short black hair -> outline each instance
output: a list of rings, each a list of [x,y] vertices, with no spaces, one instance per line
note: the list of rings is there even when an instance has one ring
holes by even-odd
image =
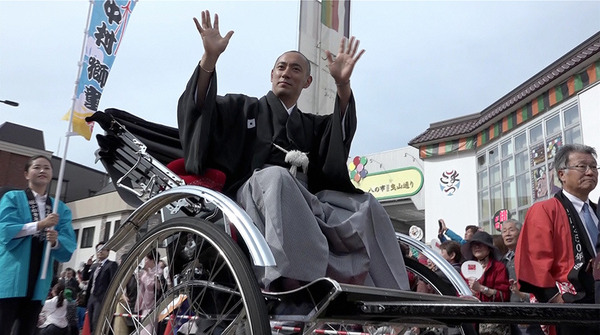
[[[294,50],[290,50],[283,53],[276,59],[275,65],[276,65],[281,57],[286,54],[291,53],[295,53],[301,55],[302,57],[306,62],[308,71],[307,73],[310,77],[311,73],[311,66],[310,62],[306,56],[302,53],[298,51]]]
[[[465,231],[465,232],[467,231],[471,231],[474,235],[479,229],[479,227],[475,225],[470,225],[466,226]]]
[[[104,245],[107,244],[103,241],[102,241],[98,243],[97,243],[95,247],[96,251],[98,251],[98,246]],[[105,249],[108,250],[110,249]]]

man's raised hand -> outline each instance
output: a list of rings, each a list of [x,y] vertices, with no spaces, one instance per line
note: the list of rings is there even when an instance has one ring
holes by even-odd
[[[197,18],[193,18],[196,26],[202,38],[205,53],[202,59],[201,65],[204,70],[209,71],[215,70],[214,69],[216,62],[221,53],[224,52],[234,32],[230,30],[224,37],[220,35],[219,26],[219,18],[216,13],[214,17],[214,25],[212,24],[209,10],[202,11],[201,18],[202,23],[199,22]]]
[[[347,39],[342,37],[338,53],[334,59],[333,55],[330,51],[326,51],[327,60],[330,73],[338,86],[348,83],[352,74],[355,65],[365,51],[364,49],[358,51],[358,47],[361,42],[352,36],[346,45]]]

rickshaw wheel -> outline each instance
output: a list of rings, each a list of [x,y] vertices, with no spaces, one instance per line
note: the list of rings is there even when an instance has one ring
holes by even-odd
[[[431,292],[427,293],[450,296],[457,296],[457,289],[449,283],[445,281],[433,271],[426,266],[422,264],[416,259],[408,257],[404,257],[405,265],[408,273],[414,275],[416,280],[422,281]],[[447,334],[453,334],[476,335],[477,333],[473,324],[464,324],[454,328],[446,329]],[[415,291],[416,287],[411,287],[411,290]],[[435,326],[434,329],[428,331],[435,332]]]
[[[259,335],[270,334],[270,325],[264,298],[259,288],[248,258],[230,236],[213,223],[197,218],[184,217],[170,219],[149,232],[137,242],[121,265],[107,292],[95,334],[176,334],[177,332],[203,334],[246,334]],[[154,251],[159,253],[158,259],[166,261],[167,270],[146,271],[154,276],[142,276],[145,256]],[[154,278],[154,286],[147,284],[149,278]]]

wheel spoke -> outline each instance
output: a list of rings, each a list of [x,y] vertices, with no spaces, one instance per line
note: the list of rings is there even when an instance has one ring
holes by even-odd
[[[101,317],[103,321],[102,334],[128,333],[133,334],[163,334],[168,322],[173,334],[177,329],[205,334],[235,334],[241,328],[248,329],[248,334],[261,335],[270,333],[265,303],[247,258],[231,239],[211,223],[197,219],[179,218],[164,223],[161,227],[150,232],[136,243],[121,266],[107,294]],[[143,265],[143,258],[151,252],[158,251],[167,265],[169,274],[166,279],[162,278],[163,273],[157,270],[153,281],[144,281],[141,274]],[[138,292],[138,303],[148,296],[153,298],[151,306],[141,311],[137,311],[136,301],[125,301],[121,297],[131,297],[134,290]],[[153,285],[153,294],[143,289],[142,280],[146,288]],[[141,297],[142,292],[147,293]]]

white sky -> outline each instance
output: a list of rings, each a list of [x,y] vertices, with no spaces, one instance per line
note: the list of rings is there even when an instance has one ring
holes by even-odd
[[[363,155],[399,148],[428,128],[430,123],[479,112],[600,30],[600,1],[461,1],[355,1],[351,5],[351,33],[359,38],[366,52],[355,68],[352,84],[357,103],[359,126],[350,155]],[[270,89],[269,74],[275,58],[284,51],[297,48],[299,1],[170,1],[140,0],[135,7],[100,102],[100,110],[111,107],[123,109],[148,120],[176,127],[176,102],[203,51],[200,38],[192,21],[204,8],[220,14],[221,32],[236,31],[228,47],[218,63],[219,93],[243,93],[260,97]],[[0,103],[0,123],[7,121],[42,130],[45,135],[46,149],[62,155],[68,123],[60,119],[71,106],[89,4],[88,1],[0,1],[0,100],[13,100],[21,103],[17,109]],[[71,138],[67,155],[68,160],[103,170],[101,163],[94,164],[95,135],[102,130],[98,125],[90,142],[79,136]]]

